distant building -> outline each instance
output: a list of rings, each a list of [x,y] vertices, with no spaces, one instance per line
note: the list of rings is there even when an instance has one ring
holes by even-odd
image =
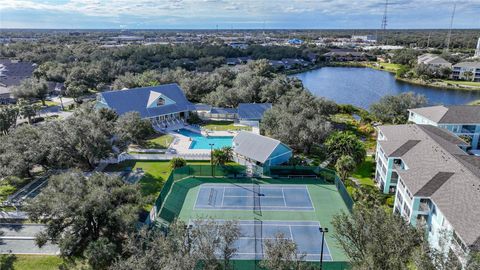
[[[471,81],[480,82],[480,62],[463,62],[453,65],[452,73],[451,75],[453,79],[458,80],[466,80]]]
[[[480,215],[476,214],[480,208],[480,157],[469,155],[462,150],[466,145],[463,141],[448,131],[434,126],[412,124],[414,125],[395,125],[378,127],[378,135],[376,159],[377,163],[375,180],[384,192],[395,193],[394,212],[402,217],[413,226],[424,228],[430,247],[439,248],[442,240],[442,232],[448,233],[445,244],[464,266],[471,251],[480,251]]]
[[[283,58],[281,61],[283,62],[284,66],[285,69],[289,69],[305,67],[310,66],[308,65],[312,64],[302,59],[294,58]]]
[[[343,49],[333,49],[333,50],[327,53],[323,54],[324,57],[326,61],[335,61],[339,62],[354,61],[366,61],[372,58],[372,56],[367,54],[363,52],[358,52],[353,50]]]
[[[246,43],[234,42],[232,42],[227,45],[229,46],[236,49],[247,49],[249,45]]]
[[[242,165],[246,165],[248,169],[257,174],[262,174],[266,167],[278,165],[288,162],[292,155],[292,151],[289,147],[278,140],[257,134],[251,132],[241,131],[233,139],[233,143],[234,161]]]
[[[13,60],[0,60],[0,104],[3,103],[11,102],[13,98],[11,92],[14,86],[20,85],[21,81],[32,76],[33,72],[36,68],[36,64],[29,62],[24,62]]]
[[[273,69],[277,70],[284,69],[285,67],[284,63],[282,61],[278,60],[269,60],[269,65],[272,66]]]
[[[480,58],[480,37],[477,42],[477,44],[474,56],[476,58]]]
[[[445,107],[441,105],[439,106],[435,106],[412,109],[409,110],[409,117],[408,121],[413,123],[431,125],[446,129],[465,140],[470,142],[472,149],[480,149],[480,106],[475,106],[463,105]]]
[[[246,57],[241,57],[227,58],[226,60],[226,64],[229,65],[233,66],[236,65],[245,64],[253,60],[252,59],[250,56],[244,56]]]
[[[290,38],[287,42],[287,44],[292,45],[301,45],[305,42],[303,40],[295,38],[291,39]]]
[[[120,36],[112,37],[110,38],[113,40],[115,40],[121,42],[125,42],[144,41],[146,37],[142,36],[124,35],[118,35]]]
[[[308,53],[307,56],[308,60],[313,63],[316,63],[318,60],[318,54],[314,53]]]
[[[451,68],[452,64],[441,57],[433,54],[428,53],[418,56],[417,61],[418,64],[423,64],[431,68],[440,68],[444,67],[447,68]]]
[[[352,35],[351,38],[352,41],[359,41],[367,43],[375,43],[377,41],[375,36],[373,35]]]

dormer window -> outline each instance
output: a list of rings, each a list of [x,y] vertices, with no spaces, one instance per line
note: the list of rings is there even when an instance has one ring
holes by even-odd
[[[156,107],[161,106],[165,104],[165,100],[163,98],[159,98],[157,101],[156,105],[158,106]]]

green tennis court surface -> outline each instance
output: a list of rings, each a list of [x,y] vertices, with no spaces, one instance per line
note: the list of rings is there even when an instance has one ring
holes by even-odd
[[[242,179],[199,177],[188,177],[175,182],[166,198],[159,215],[163,220],[170,221],[177,217],[186,222],[197,219],[232,220],[238,220],[242,234],[236,244],[238,249],[236,259],[246,260],[259,259],[263,257],[264,240],[272,238],[278,232],[284,233],[285,237],[296,242],[300,253],[305,253],[308,261],[318,261],[321,248],[321,235],[319,231],[320,226],[329,228],[330,232],[325,234],[324,261],[347,261],[346,257],[337,246],[333,237],[334,229],[331,224],[332,216],[342,211],[349,212],[335,185],[326,183],[319,179]]]

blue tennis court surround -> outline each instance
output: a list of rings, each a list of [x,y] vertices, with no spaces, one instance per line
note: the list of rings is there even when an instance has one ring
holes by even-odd
[[[237,184],[202,184],[199,190],[194,209],[225,210],[258,210],[265,211],[272,210],[287,211],[291,210],[296,211],[313,211],[314,209],[307,187],[303,185],[275,185]]]
[[[239,225],[241,233],[240,237],[235,243],[237,251],[233,259],[241,259],[250,260],[255,259],[259,260],[263,259],[264,254],[265,244],[268,239],[273,239],[278,233],[282,233],[284,238],[293,240],[297,245],[298,255],[305,255],[305,260],[310,261],[319,261],[321,250],[321,234],[319,230],[320,226],[320,222],[304,221],[265,221],[256,220],[252,221],[239,221]],[[325,240],[323,250],[323,261],[332,261],[332,257],[326,241]],[[216,220],[221,224],[223,221]]]

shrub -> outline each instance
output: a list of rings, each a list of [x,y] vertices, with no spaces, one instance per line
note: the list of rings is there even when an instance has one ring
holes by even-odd
[[[177,157],[170,159],[170,167],[173,169],[179,168],[187,165],[187,163],[185,159]]]

